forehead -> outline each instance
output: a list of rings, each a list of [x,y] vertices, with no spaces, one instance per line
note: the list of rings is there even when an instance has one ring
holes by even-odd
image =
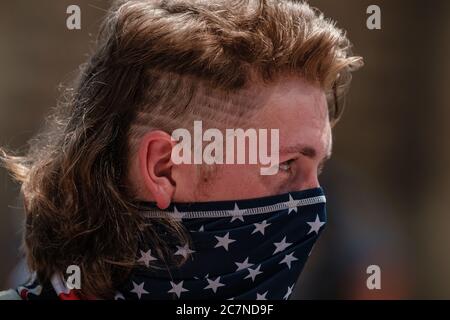
[[[324,90],[319,87],[309,83],[300,78],[286,78],[267,88],[265,104],[255,119],[255,125],[264,128],[279,129],[280,135],[280,148],[299,145],[310,146],[324,154],[329,154],[331,151],[332,138],[331,133],[331,128],[328,116],[328,108],[326,96]]]

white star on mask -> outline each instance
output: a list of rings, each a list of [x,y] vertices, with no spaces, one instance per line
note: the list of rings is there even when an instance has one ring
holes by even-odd
[[[114,300],[125,300],[125,298],[122,293],[118,292],[117,291],[114,297]]]
[[[248,260],[249,258],[247,257],[242,263],[236,262],[234,263],[236,264],[238,268],[237,268],[236,272],[241,270],[246,269],[249,267],[253,266],[253,264],[249,263]]]
[[[268,292],[267,290],[265,293],[261,294],[257,293],[256,301],[257,300],[267,300],[266,296]]]
[[[281,263],[278,264],[286,263],[288,267],[289,270],[291,266],[291,262],[298,260],[297,258],[293,256],[294,253],[293,252],[290,254],[285,256],[283,260],[279,262]]]
[[[148,294],[148,293],[144,288],[145,282],[143,282],[140,284],[139,285],[137,284],[133,281],[133,286],[134,288],[130,292],[136,293],[137,294],[139,299],[141,299],[141,296],[144,294]]]
[[[244,222],[243,214],[246,210],[245,209],[243,210],[239,209],[239,208],[236,202],[233,210],[227,211],[232,214],[232,217],[230,222],[233,222],[235,220],[239,220],[243,222]]]
[[[292,198],[291,194],[289,194],[289,201],[285,202],[285,203],[288,207],[289,208],[288,213],[289,215],[292,211],[297,212],[298,208],[297,205],[297,201]]]
[[[286,240],[286,235],[281,242],[275,242],[274,244],[276,247],[275,252],[274,250],[273,255],[277,253],[277,252],[281,252],[291,245],[293,243],[287,243]]]
[[[174,211],[172,215],[170,216],[176,221],[182,221],[183,216],[184,218],[185,213],[177,211],[179,210],[174,206]]]
[[[212,289],[215,294],[217,290],[217,289],[222,286],[226,286],[224,284],[220,283],[220,276],[216,278],[216,280],[205,279],[208,281],[208,285],[204,288],[204,290],[208,289]]]
[[[145,252],[141,250],[140,249],[141,257],[138,261],[143,263],[147,266],[145,267],[149,267],[149,262],[152,261],[157,260],[156,258],[151,255],[151,250],[149,250],[146,252]]]
[[[227,252],[228,250],[228,245],[231,243],[237,241],[229,238],[229,231],[224,237],[216,236],[215,237],[218,241],[218,242],[215,246],[215,248],[219,247],[223,247]]]
[[[186,244],[182,247],[177,245],[177,249],[179,249],[173,254],[176,255],[181,255],[185,258],[190,254],[196,252],[188,247],[188,244]]]
[[[255,269],[250,269],[250,268],[248,269],[249,273],[244,279],[251,278],[253,282],[255,279],[255,278],[257,275],[263,273],[260,270],[260,265]]]
[[[271,223],[267,223],[265,219],[264,221],[260,223],[256,223],[254,224],[255,228],[252,233],[260,232],[263,236],[264,234],[265,228],[269,226],[270,224]]]
[[[179,299],[181,294],[180,293],[190,291],[182,287],[183,285],[183,281],[182,281],[177,284],[171,281],[170,282],[172,289],[171,289],[167,292],[170,293],[172,292],[176,294]]]
[[[283,298],[284,300],[288,300],[288,299],[292,293],[292,288],[293,290],[294,285],[290,286],[288,286],[287,292]]]
[[[317,235],[320,229],[325,223],[326,222],[321,222],[319,218],[319,215],[316,215],[316,217],[315,221],[311,222],[307,222],[308,224],[311,228],[308,233],[309,234],[313,232],[315,232]]]

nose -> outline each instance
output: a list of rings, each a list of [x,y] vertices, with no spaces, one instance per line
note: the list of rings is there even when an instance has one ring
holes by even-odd
[[[303,166],[303,170],[300,170],[297,174],[297,176],[294,183],[295,184],[294,188],[297,190],[303,190],[321,187],[318,178],[318,172],[317,168],[313,165],[306,165],[308,166]]]
[[[311,170],[311,172],[304,178],[302,188],[301,190],[306,189],[318,188],[320,186],[318,178],[317,171],[315,170]]]

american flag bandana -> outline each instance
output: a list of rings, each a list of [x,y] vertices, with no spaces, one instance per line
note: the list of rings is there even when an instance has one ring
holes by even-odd
[[[160,210],[152,203],[140,203],[143,215],[149,220],[169,216],[182,222],[188,231],[192,241],[191,245],[175,246],[173,254],[189,258],[181,267],[161,269],[151,267],[158,259],[144,243],[140,246],[136,259],[139,265],[135,268],[126,282],[117,288],[116,300],[152,299],[161,300],[181,299],[186,300],[206,299],[237,300],[287,300],[290,296],[315,242],[321,233],[326,222],[326,199],[321,187],[284,194],[246,200],[188,203],[175,203],[165,210]],[[51,282],[51,288],[42,287],[35,281],[16,289],[23,299],[54,296],[60,299],[77,299],[76,293],[66,288],[60,278],[54,277]]]

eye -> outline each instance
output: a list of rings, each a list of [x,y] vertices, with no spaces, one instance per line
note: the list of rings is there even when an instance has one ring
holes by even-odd
[[[283,162],[279,165],[279,169],[282,171],[289,172],[291,171],[291,167],[292,163],[296,160],[295,159],[291,159],[289,160],[288,160],[284,162]]]

